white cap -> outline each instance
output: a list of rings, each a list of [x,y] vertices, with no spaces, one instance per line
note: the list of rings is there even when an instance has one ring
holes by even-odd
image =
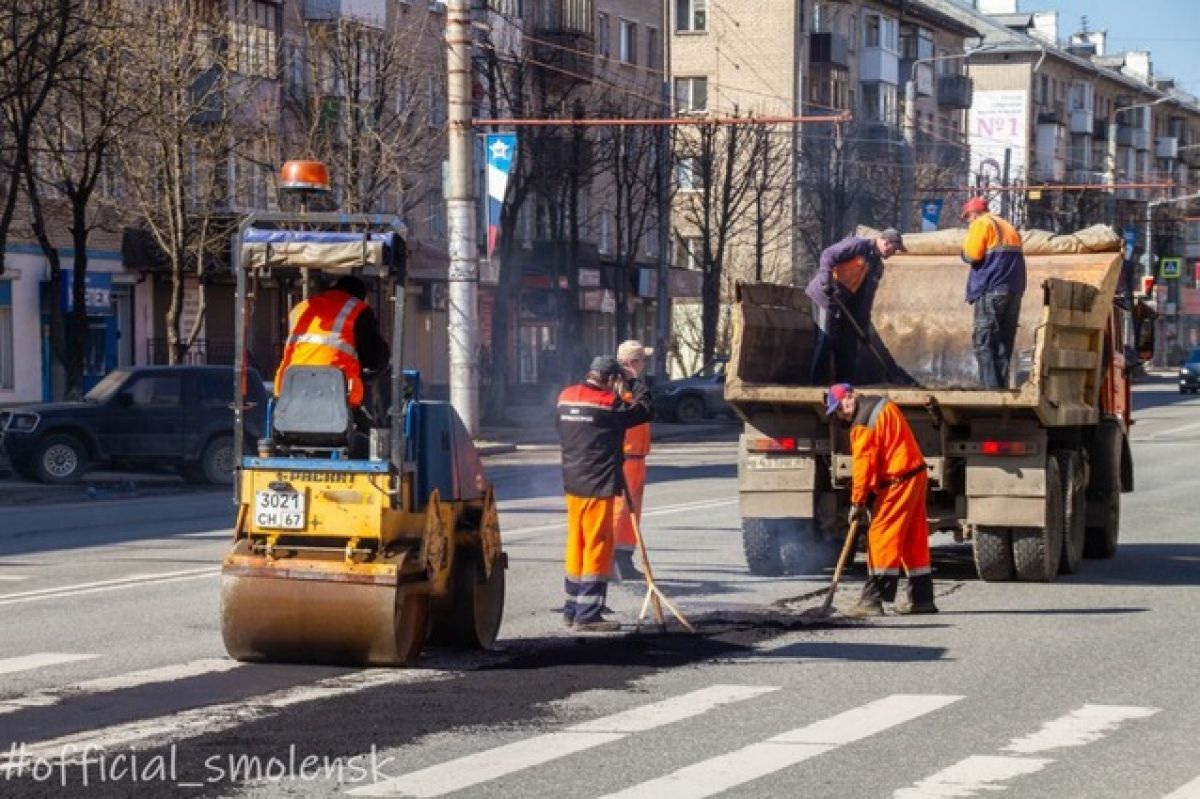
[[[646,358],[654,354],[653,348],[644,346],[639,340],[626,340],[620,344],[617,350],[617,360],[623,364],[639,358]]]

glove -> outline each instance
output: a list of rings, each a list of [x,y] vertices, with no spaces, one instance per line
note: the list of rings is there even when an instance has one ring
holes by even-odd
[[[856,504],[851,506],[848,515],[848,521],[852,524],[860,524],[869,525],[871,518],[869,510],[863,505]]]
[[[827,298],[831,298],[833,295],[835,290],[832,281],[823,284],[821,288],[824,294]]]

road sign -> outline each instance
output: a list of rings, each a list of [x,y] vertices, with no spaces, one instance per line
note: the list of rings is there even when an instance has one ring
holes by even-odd
[[[1160,272],[1160,277],[1164,279],[1176,279],[1180,278],[1182,270],[1182,258],[1174,257],[1176,258],[1160,258],[1159,262]]]

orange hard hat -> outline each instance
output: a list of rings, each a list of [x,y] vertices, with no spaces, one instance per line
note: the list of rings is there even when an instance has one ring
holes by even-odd
[[[982,197],[972,197],[966,201],[963,207],[961,215],[964,218],[973,213],[978,213],[987,212],[989,208],[987,201]]]

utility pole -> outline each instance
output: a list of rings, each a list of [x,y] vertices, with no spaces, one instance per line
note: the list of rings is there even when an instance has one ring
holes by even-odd
[[[660,382],[668,380],[668,351],[670,343],[671,304],[669,290],[670,247],[672,228],[671,197],[672,161],[670,128],[662,125],[657,134],[658,153],[657,210],[658,223],[655,333],[655,377]],[[672,67],[671,62],[671,2],[663,0],[662,37],[663,46],[662,61],[664,72],[660,93],[662,107],[660,115],[665,118],[670,116],[671,106]]]
[[[447,5],[446,36],[448,55],[448,113],[449,131],[447,217],[449,260],[448,323],[450,400],[471,436],[479,433],[478,359],[479,349],[478,306],[478,255],[476,239],[476,212],[473,175],[474,145],[471,114],[472,81],[470,0],[449,0]]]
[[[916,101],[917,97],[916,84],[917,71],[921,62],[913,62],[910,76],[905,85],[905,100],[903,126],[904,149],[903,154],[901,182],[901,192],[899,228],[901,232],[908,232],[915,216],[916,192],[915,188],[916,136],[916,124],[917,116]]]

